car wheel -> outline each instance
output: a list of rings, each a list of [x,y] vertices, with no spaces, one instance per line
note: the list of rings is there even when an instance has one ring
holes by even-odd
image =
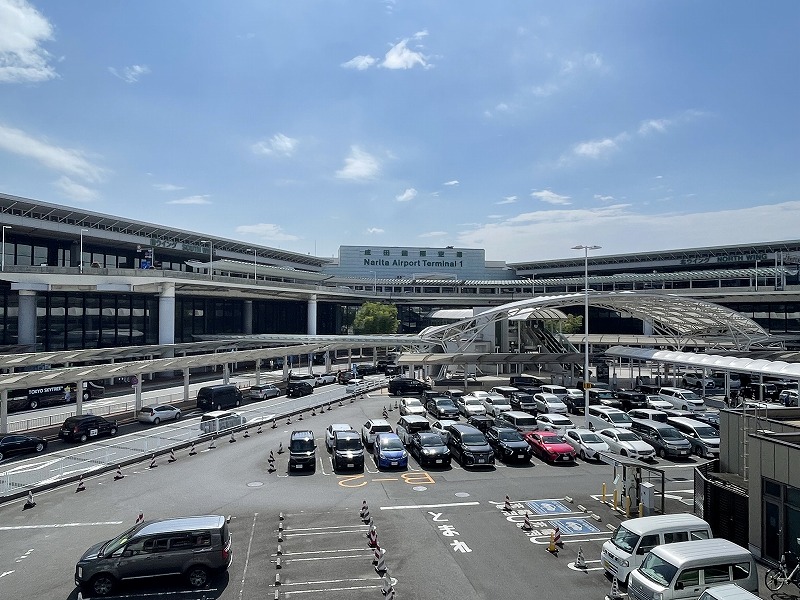
[[[79,440],[81,443],[86,442],[88,438],[87,433],[86,435],[85,433],[80,435]]]
[[[117,428],[116,426],[112,426],[109,432],[111,436],[115,436],[117,432]]]
[[[161,418],[157,417],[153,420],[153,424],[155,425],[159,425],[160,423],[160,419]]]
[[[30,400],[28,404],[29,404],[29,408],[33,410],[37,409],[39,406],[39,404],[37,400]]]
[[[104,596],[110,594],[116,583],[115,578],[108,574],[102,573],[95,576],[92,580],[90,585],[90,589],[93,595]]]
[[[703,452],[700,446],[696,446],[694,450],[696,455],[699,457],[701,457],[703,456]]]
[[[666,452],[664,448],[660,448],[662,449],[659,449],[658,454],[660,458],[665,459],[666,457]]]
[[[175,420],[177,421],[180,420],[181,416],[181,413],[179,412],[177,412],[175,416]]]
[[[45,444],[42,442],[41,442],[36,445],[35,450],[36,453],[42,452],[45,448]],[[2,458],[1,455],[0,458]]]
[[[240,406],[241,402],[238,398],[235,403],[235,406],[238,407]]]
[[[205,567],[200,565],[197,565],[190,567],[186,574],[187,579],[191,587],[198,588],[205,586],[207,584],[209,577],[208,569]]]
[[[4,460],[3,459],[3,454],[4,453],[0,452],[0,461]]]
[[[579,453],[581,460],[586,461],[586,459],[587,461],[585,452],[582,448]]]
[[[682,410],[686,411],[688,410],[688,406],[684,405],[683,407],[682,405]]]

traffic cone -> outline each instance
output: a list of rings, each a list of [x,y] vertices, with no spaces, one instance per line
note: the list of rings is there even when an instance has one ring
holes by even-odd
[[[257,434],[261,434],[262,432],[262,426],[260,423],[257,429]]]
[[[386,407],[384,407],[382,416],[383,416],[384,419],[388,419],[388,413]]]
[[[370,513],[366,500],[363,500],[362,506],[360,512],[360,517],[365,523],[369,522],[370,518]]]
[[[377,565],[382,554],[382,552],[379,546],[376,546],[374,550],[374,557],[372,563],[373,565]]]
[[[174,453],[174,449],[170,449],[170,455],[168,459],[168,463],[173,463],[177,460]]]
[[[155,454],[152,454],[151,457],[151,461],[149,467],[150,469],[155,468],[157,468],[157,466]]]
[[[209,445],[209,449],[213,449],[216,448],[215,438],[212,438],[212,439]]]
[[[316,416],[316,411],[314,407],[312,407],[311,416]]]
[[[85,491],[85,485],[83,479],[83,475],[80,475],[78,485],[75,491],[76,493],[80,492]]]
[[[231,432],[230,438],[229,439],[229,443],[233,443],[237,441],[235,437],[234,432]]]
[[[526,511],[524,519],[524,523],[522,524],[521,529],[524,531],[530,531],[532,530],[532,526],[530,521],[528,512]]]
[[[194,441],[192,441],[189,453],[190,456],[193,456],[197,454],[196,450],[195,449],[195,445]]]
[[[323,414],[325,412],[325,408],[324,403],[322,406],[321,404],[320,410],[320,414]]]
[[[547,551],[553,554],[557,554],[558,552],[558,548],[555,543],[555,540],[554,531],[551,531],[549,544],[547,548]]]
[[[36,506],[36,503],[33,498],[33,494],[30,490],[27,495],[27,498],[25,503],[23,507],[23,510],[27,510],[32,508]]]
[[[249,429],[245,429],[245,431],[243,435],[243,438],[250,438]]]
[[[135,524],[137,524],[142,523],[144,519],[143,512],[140,512],[135,522]]]
[[[375,548],[378,544],[377,539],[377,533],[376,529],[374,525],[372,525],[367,535],[368,541],[367,545],[371,548]]]
[[[276,428],[276,422],[275,418],[273,418],[271,428],[274,429]]]
[[[303,412],[301,411],[299,415],[298,420],[301,421],[303,420]]]
[[[388,572],[382,577],[382,583],[381,590],[382,594],[388,598],[394,597],[394,591],[390,576],[389,576]]]
[[[377,559],[377,563],[374,568],[376,572],[380,575],[382,575],[388,571],[386,564],[385,555],[385,550],[376,549]]]
[[[611,590],[609,595],[605,596],[606,600],[621,600],[621,595],[619,591],[619,583],[616,577],[612,575],[612,581]]]
[[[268,473],[272,473],[276,471],[274,464],[274,457],[272,456],[272,452],[270,452],[270,456],[268,460]]]
[[[561,540],[561,534],[560,529],[558,525],[556,525],[554,531],[553,536],[553,540],[556,545],[563,548],[563,543]]]
[[[291,416],[290,414],[287,418],[286,424],[288,425],[292,423]]]
[[[510,499],[508,495],[505,496],[505,501],[504,506],[502,510],[509,512],[513,510],[511,504]]]
[[[280,454],[284,453],[284,448],[283,450],[282,442],[279,442],[279,447],[277,453]]]
[[[579,546],[578,553],[574,563],[574,567],[581,569],[587,569],[587,566],[584,555],[583,556],[582,546]]]
[[[121,466],[118,465],[114,479],[116,481],[121,479],[125,477],[121,471]]]

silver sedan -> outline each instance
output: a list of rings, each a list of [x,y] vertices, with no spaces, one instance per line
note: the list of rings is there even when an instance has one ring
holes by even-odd
[[[162,422],[170,420],[179,420],[181,416],[181,412],[179,408],[173,406],[168,404],[144,406],[138,413],[137,417],[139,422],[146,423],[151,423],[157,425]]]

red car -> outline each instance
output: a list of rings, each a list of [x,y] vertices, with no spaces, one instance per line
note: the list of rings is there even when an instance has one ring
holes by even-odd
[[[531,447],[534,453],[541,459],[547,462],[576,462],[576,452],[559,434],[547,431],[531,431],[524,434],[524,438]]]

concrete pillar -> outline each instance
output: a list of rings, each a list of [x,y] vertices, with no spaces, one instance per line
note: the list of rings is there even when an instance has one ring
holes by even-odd
[[[161,284],[161,290],[159,294],[159,344],[175,344],[175,284],[171,282]]]
[[[36,345],[36,333],[37,329],[36,324],[37,317],[36,306],[37,297],[35,291],[22,289],[18,291],[19,297],[18,320],[18,343],[22,345]]]
[[[142,407],[142,387],[143,373],[138,373],[135,375],[136,379],[136,383],[134,387],[135,391],[135,409],[134,411],[136,415]]]
[[[326,350],[325,355],[325,370],[326,372],[330,372],[332,367],[331,352]]]
[[[75,384],[76,408],[76,415],[80,415],[83,414],[82,409],[83,397],[84,393],[83,386],[84,381],[76,381]]]
[[[283,361],[283,379],[286,380],[288,379],[289,368],[288,361],[288,356],[284,354]]]
[[[307,335],[317,335],[317,295],[310,295],[307,305]]]
[[[253,300],[245,300],[243,308],[243,332],[245,335],[249,335],[253,334]]]
[[[189,392],[190,370],[188,367],[184,367],[183,372],[183,398],[185,402],[189,402]]]
[[[261,360],[260,358],[256,358],[255,363],[255,383],[256,385],[260,385],[261,366]]]
[[[230,375],[230,368],[229,363],[225,362],[223,366],[223,384],[227,384],[229,383]]]
[[[8,431],[8,389],[3,389],[0,393],[0,434],[6,434]]]

